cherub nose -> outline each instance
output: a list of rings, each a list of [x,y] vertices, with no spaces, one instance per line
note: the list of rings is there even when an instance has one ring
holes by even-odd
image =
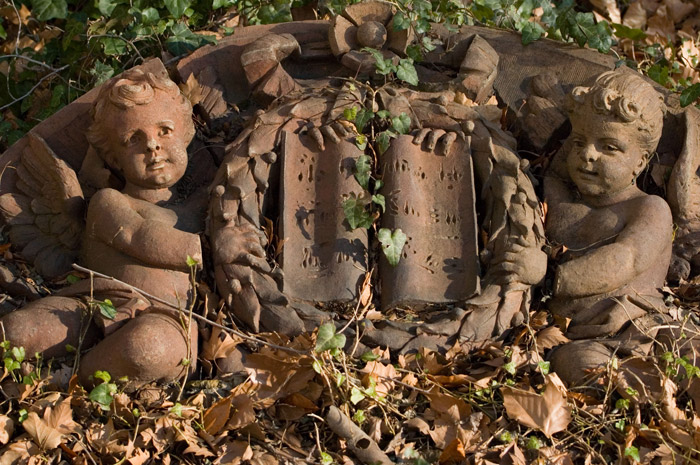
[[[600,157],[600,153],[596,149],[594,145],[590,144],[585,146],[581,149],[581,156],[584,161],[591,162],[596,161]]]
[[[148,150],[152,152],[159,151],[161,147],[157,140],[154,138],[150,138],[147,142],[146,146]]]

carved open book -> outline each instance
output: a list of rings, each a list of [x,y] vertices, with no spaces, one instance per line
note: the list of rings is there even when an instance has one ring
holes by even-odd
[[[341,140],[339,144],[328,143],[323,151],[318,149],[309,136],[286,133],[283,137],[280,200],[280,221],[281,235],[285,241],[281,256],[281,264],[285,273],[284,294],[300,299],[320,302],[353,300],[367,271],[378,261],[382,307],[417,306],[463,301],[479,292],[479,272],[474,183],[470,153],[464,142],[455,143],[446,157],[414,145],[411,136],[401,136],[393,140],[391,146],[380,158],[377,175],[385,183],[380,192],[386,197],[386,211],[382,216],[381,226],[393,230],[399,228],[408,236],[398,266],[392,267],[381,253],[375,253],[376,243],[364,228],[352,230],[344,216],[342,202],[350,194],[360,195],[363,191],[353,176],[355,160],[363,154],[351,140]]]

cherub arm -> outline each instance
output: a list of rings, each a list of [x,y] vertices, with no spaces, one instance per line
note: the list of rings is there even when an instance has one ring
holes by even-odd
[[[161,267],[185,272],[189,270],[187,263],[187,255],[201,263],[202,256],[200,240],[197,235],[181,231],[163,222],[145,218],[134,210],[124,195],[114,189],[102,189],[95,194],[91,200],[88,208],[87,223],[88,233],[125,254],[152,266]]]
[[[554,293],[563,296],[580,297],[608,293],[629,283],[639,275],[653,266],[670,246],[672,234],[672,219],[670,209],[664,200],[655,196],[649,196],[642,199],[636,209],[628,217],[628,223],[613,243],[598,248],[579,258],[574,259],[559,266],[556,277]]]

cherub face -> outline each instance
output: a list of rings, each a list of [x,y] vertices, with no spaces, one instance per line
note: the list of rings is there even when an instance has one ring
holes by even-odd
[[[602,115],[584,107],[581,111],[571,116],[572,132],[569,138],[571,149],[567,157],[567,166],[569,175],[581,193],[588,196],[605,197],[613,195],[633,185],[635,179],[644,167],[646,162],[645,151],[640,145],[640,135],[635,123],[623,123],[611,115]]]
[[[190,141],[186,139],[189,116],[180,111],[181,104],[171,96],[161,91],[156,91],[155,97],[150,103],[125,109],[110,106],[105,115],[106,121],[105,127],[114,128],[110,140],[110,148],[116,168],[120,169],[127,183],[143,188],[156,189],[172,187],[184,175],[188,160],[186,148]]]

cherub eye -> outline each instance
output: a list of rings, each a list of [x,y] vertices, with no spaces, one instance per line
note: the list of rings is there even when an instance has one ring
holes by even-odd
[[[581,139],[575,138],[573,139],[572,140],[572,145],[577,148],[579,148],[583,147],[584,143]]]
[[[620,150],[621,149],[617,146],[613,144],[606,144],[604,147],[605,150],[609,152],[619,152]]]
[[[173,131],[172,127],[164,126],[162,127],[161,128],[161,135],[164,136],[170,135]]]
[[[127,140],[127,144],[130,145],[134,145],[138,143],[140,138],[138,133],[133,133]]]

